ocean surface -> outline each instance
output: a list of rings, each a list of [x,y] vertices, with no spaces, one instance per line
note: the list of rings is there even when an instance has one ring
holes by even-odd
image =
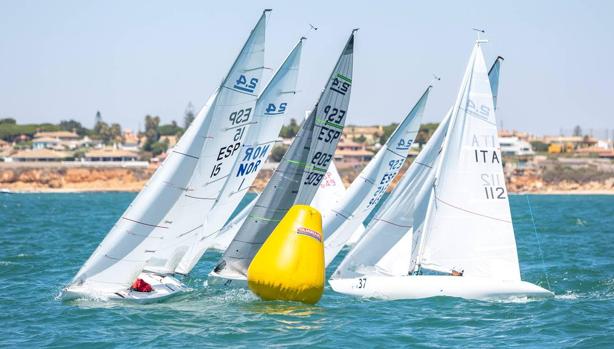
[[[186,281],[194,291],[163,303],[140,305],[83,300],[63,302],[56,298],[62,287],[68,283],[134,197],[133,193],[80,193],[76,194],[0,194],[0,347],[212,347],[268,347],[272,346],[349,347],[511,347],[559,348],[563,347],[614,348],[614,196],[529,196],[537,228],[535,235],[526,195],[511,196],[511,202],[523,279],[550,289],[556,293],[556,298],[542,301],[490,302],[445,298],[398,301],[385,301],[354,298],[332,292],[328,285],[321,301],[315,306],[289,302],[262,302],[248,291],[211,289],[203,286],[207,274],[219,257],[219,253],[208,253]]]

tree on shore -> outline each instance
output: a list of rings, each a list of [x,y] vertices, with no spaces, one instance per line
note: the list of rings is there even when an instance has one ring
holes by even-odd
[[[285,138],[291,138],[295,137],[298,132],[300,127],[297,122],[294,118],[291,118],[290,121],[289,125],[286,125],[282,126],[282,128],[280,132],[280,137]]]
[[[81,136],[83,136],[87,135],[89,131],[87,128],[83,127],[81,123],[75,120],[71,119],[69,120],[64,120],[60,121],[59,126],[62,130],[70,131],[74,131],[76,133]]]
[[[143,146],[143,150],[152,152],[154,148],[159,151],[160,146],[155,144],[158,143],[160,137],[159,126],[160,120],[159,116],[152,117],[151,115],[145,115],[145,130],[144,135],[146,138],[145,144]]]
[[[189,102],[185,110],[184,115],[184,129],[188,130],[187,129],[191,124],[194,121],[195,117],[194,108],[191,102]]]
[[[178,126],[177,122],[173,120],[170,124],[167,124],[159,126],[159,132],[160,136],[180,136],[183,132],[185,130]]]
[[[270,158],[273,162],[280,162],[283,157],[289,148],[285,146],[280,144],[281,145],[275,145],[271,151]]]

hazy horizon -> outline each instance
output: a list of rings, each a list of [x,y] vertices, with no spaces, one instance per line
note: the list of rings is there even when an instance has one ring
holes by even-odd
[[[614,129],[612,110],[607,103],[614,98],[614,74],[607,64],[613,53],[614,25],[609,17],[614,13],[614,3],[606,1],[574,2],[547,1],[494,3],[490,1],[456,2],[395,2],[387,3],[314,1],[297,4],[274,1],[214,4],[195,1],[177,3],[155,2],[5,1],[0,4],[0,118],[13,117],[20,123],[56,122],[73,118],[92,128],[96,111],[100,110],[105,121],[119,123],[126,128],[137,129],[146,114],[159,115],[164,123],[175,120],[182,125],[184,108],[191,101],[197,112],[221,81],[264,8],[273,8],[268,22],[265,61],[267,66],[275,69],[302,35],[308,36],[303,52],[296,99],[291,116],[299,119],[313,105],[352,28],[361,28],[356,37],[353,93],[348,114],[348,124],[371,125],[398,122],[412,107],[435,74],[443,78],[435,84],[426,108],[425,122],[438,122],[454,100],[475,36],[472,27],[484,28],[489,43],[483,47],[489,64],[499,55],[505,58],[502,68],[497,117],[506,129],[516,129],[538,134],[558,134],[561,129],[571,130],[576,124],[585,129]],[[309,30],[309,23],[318,26],[318,31]]]

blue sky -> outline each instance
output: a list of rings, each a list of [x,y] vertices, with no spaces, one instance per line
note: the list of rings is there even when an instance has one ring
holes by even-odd
[[[91,127],[98,109],[106,122],[120,122],[124,127],[137,128],[147,113],[161,116],[163,122],[180,121],[188,101],[200,108],[220,82],[264,8],[273,8],[267,30],[266,65],[275,68],[303,34],[309,37],[304,49],[294,114],[300,118],[312,107],[352,27],[361,28],[356,37],[353,89],[348,122],[358,124],[377,124],[398,121],[410,110],[435,73],[442,77],[431,94],[425,117],[427,121],[438,121],[453,102],[475,37],[472,27],[486,28],[489,42],[484,48],[489,63],[498,55],[506,57],[502,70],[498,117],[505,127],[541,134],[557,134],[561,128],[570,129],[578,123],[585,129],[613,129],[614,73],[610,63],[614,58],[614,1],[423,1],[206,1],[2,1],[0,5],[0,117],[14,117],[21,123],[76,119]],[[319,27],[319,31],[309,31],[309,22]]]

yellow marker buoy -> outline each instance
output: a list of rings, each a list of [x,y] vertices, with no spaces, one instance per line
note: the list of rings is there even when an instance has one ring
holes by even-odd
[[[321,215],[316,209],[306,205],[294,205],[286,214],[264,243],[253,259],[247,271],[248,287],[257,295],[265,300],[288,300],[314,304],[320,299],[323,293],[325,279],[324,252]]]

